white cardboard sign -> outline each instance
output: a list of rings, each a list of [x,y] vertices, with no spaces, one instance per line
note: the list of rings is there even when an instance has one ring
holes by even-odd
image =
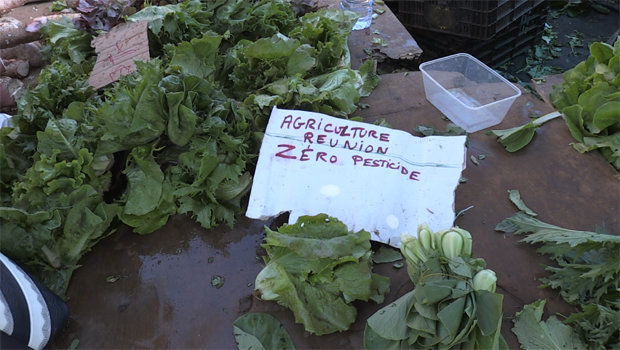
[[[454,220],[454,192],[459,183],[466,157],[465,136],[433,136],[421,138],[402,131],[365,123],[336,118],[318,113],[273,108],[260,151],[246,216],[264,220],[284,212],[290,212],[289,223],[295,223],[300,216],[324,213],[337,218],[354,231],[364,229],[370,232],[373,240],[400,247],[400,233],[406,231],[415,235],[419,224],[426,222],[434,230],[450,228]]]

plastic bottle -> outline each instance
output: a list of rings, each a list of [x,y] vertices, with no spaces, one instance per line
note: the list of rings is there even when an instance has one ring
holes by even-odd
[[[359,30],[364,29],[369,27],[372,21],[372,10],[373,0],[341,0],[341,9],[346,10],[352,11],[358,13],[359,17],[352,29],[355,30]]]

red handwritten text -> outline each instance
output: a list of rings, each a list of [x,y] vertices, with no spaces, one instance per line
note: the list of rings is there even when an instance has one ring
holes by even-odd
[[[280,127],[282,129],[311,130],[320,131],[330,134],[332,133],[344,137],[358,138],[362,139],[364,138],[375,139],[384,142],[389,142],[390,134],[377,132],[376,130],[370,130],[364,127],[352,127],[345,125],[336,126],[331,123],[323,124],[323,119],[317,120],[310,118],[305,120],[301,117],[294,118],[291,114],[284,117]]]
[[[391,159],[386,160],[382,159],[366,158],[356,155],[353,155],[352,158],[355,166],[359,165],[367,167],[376,167],[387,168],[395,170],[400,170],[400,173],[404,175],[408,175],[410,180],[419,181],[418,175],[421,173],[417,171],[409,171],[405,166],[400,164],[400,162],[392,162]]]
[[[387,154],[389,148],[385,147],[370,145],[364,145],[364,141],[353,141],[345,140],[343,144],[340,148],[344,148],[352,150],[362,151],[366,153],[373,153]],[[340,144],[340,140],[331,138],[324,134],[316,135],[316,136],[311,132],[306,132],[303,139],[303,143],[315,144],[328,144],[330,147],[335,148]]]

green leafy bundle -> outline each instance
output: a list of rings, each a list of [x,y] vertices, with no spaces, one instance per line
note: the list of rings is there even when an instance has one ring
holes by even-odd
[[[572,145],[581,153],[596,149],[600,150],[603,155],[616,169],[620,171],[620,36],[613,46],[600,42],[593,43],[590,47],[590,56],[574,68],[563,74],[564,82],[560,87],[556,86],[550,94],[550,98],[557,110],[564,114],[566,122],[573,136],[579,142]]]
[[[544,254],[549,254],[551,259],[557,263],[559,267],[549,266],[545,268],[552,273],[548,278],[541,279],[545,286],[560,290],[560,294],[565,301],[579,308],[579,312],[571,315],[562,322],[574,325],[576,332],[589,349],[616,349],[620,344],[620,263],[620,237],[600,232],[574,231],[545,223],[523,212],[519,212],[497,225],[496,230],[518,234],[531,233],[521,241],[533,244],[541,244],[537,251]],[[523,332],[522,338],[537,337],[537,333]]]
[[[77,30],[68,19],[52,23],[43,29],[53,62],[42,71],[39,84],[20,99],[18,113],[13,119],[14,129],[1,130],[0,166],[3,170],[0,179],[2,252],[23,265],[60,295],[64,295],[70,275],[81,255],[123,222],[143,234],[161,228],[172,214],[189,214],[207,229],[224,222],[232,226],[236,215],[243,212],[242,200],[251,187],[251,165],[255,160],[272,106],[318,111],[344,117],[353,112],[361,96],[368,95],[378,82],[369,62],[359,71],[350,70],[346,40],[356,18],[339,11],[324,11],[297,18],[285,2],[264,0],[251,2],[232,0],[205,1],[191,0],[176,5],[147,7],[129,18],[134,21],[149,20],[151,54],[157,54],[149,63],[137,62],[137,71],[96,93],[87,83],[95,57],[89,43],[91,35]],[[74,207],[85,216],[79,220],[69,212]],[[80,207],[75,198],[79,194],[89,201]]]
[[[501,333],[503,295],[495,293],[497,279],[493,271],[483,268],[487,265],[483,259],[472,259],[471,254],[471,235],[465,230],[454,228],[433,233],[426,224],[419,225],[417,238],[405,233],[401,237],[401,250],[407,261],[407,270],[416,288],[368,318],[364,336],[364,348],[372,349],[507,349],[508,347]]]
[[[293,225],[284,224],[277,232],[267,228],[266,243],[262,245],[268,254],[264,258],[266,265],[256,278],[254,296],[264,300],[273,300],[293,311],[296,322],[302,323],[308,332],[318,335],[346,331],[355,320],[358,310],[350,303],[356,300],[383,302],[385,293],[389,290],[390,282],[389,278],[372,273],[372,253],[369,233],[363,230],[356,232],[348,231],[346,225],[336,219],[323,214],[313,216],[303,216]]]

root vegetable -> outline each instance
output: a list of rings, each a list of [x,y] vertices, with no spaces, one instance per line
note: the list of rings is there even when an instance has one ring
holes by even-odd
[[[5,60],[7,61],[0,60],[0,75],[6,76],[14,78],[24,78],[29,74],[30,70],[30,65],[27,61],[19,60]]]
[[[44,65],[44,61],[40,50],[40,46],[35,43],[26,43],[10,48],[0,50],[0,59],[7,60],[19,60],[28,61],[31,67],[40,67]]]
[[[31,42],[40,39],[40,34],[37,32],[27,32],[24,24],[20,21],[14,18],[5,16],[0,18],[0,49],[10,48],[21,44]]]
[[[9,12],[13,9],[21,6],[25,4],[28,0],[4,0],[0,1],[0,16]]]
[[[16,101],[22,96],[25,91],[24,84],[18,79],[13,79],[9,77],[0,77],[0,110],[16,106]]]

